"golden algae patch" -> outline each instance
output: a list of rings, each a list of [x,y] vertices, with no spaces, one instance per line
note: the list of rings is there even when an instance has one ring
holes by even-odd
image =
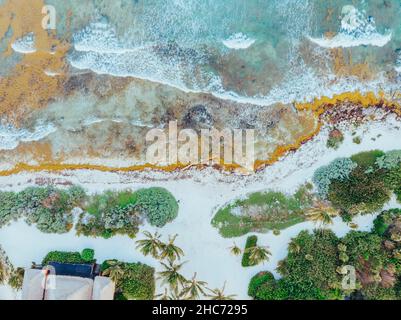
[[[7,56],[12,53],[12,45],[14,41],[30,33],[34,33],[35,45],[36,51],[28,54],[24,54],[23,58],[15,67],[9,76],[0,79],[0,116],[6,116],[17,124],[29,113],[31,109],[44,107],[51,100],[61,93],[62,84],[65,79],[65,55],[68,49],[68,44],[58,40],[54,32],[50,30],[46,30],[42,28],[42,9],[45,4],[43,0],[7,0],[0,8],[0,35],[3,39],[10,29],[12,34],[8,40],[8,46],[6,50],[3,54]]]

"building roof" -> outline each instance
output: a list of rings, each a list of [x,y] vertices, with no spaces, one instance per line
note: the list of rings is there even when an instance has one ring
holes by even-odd
[[[45,276],[46,274],[44,271],[35,269],[26,269],[24,275],[22,291],[22,300],[42,300],[44,296],[44,285],[46,280]]]
[[[84,278],[69,276],[50,275],[49,278],[54,278],[49,281],[52,285],[47,288],[45,296],[45,300],[92,300],[93,279]]]
[[[114,299],[115,287],[115,283],[110,279],[111,278],[99,276],[95,278],[93,288],[92,300],[112,300]]]

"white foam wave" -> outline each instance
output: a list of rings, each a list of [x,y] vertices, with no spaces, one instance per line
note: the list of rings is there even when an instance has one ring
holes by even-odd
[[[339,33],[332,37],[328,37],[316,38],[308,37],[310,41],[311,41],[322,47],[331,48],[344,47],[342,48],[361,46],[372,46],[383,47],[392,40],[392,32],[387,31],[383,34],[377,33],[376,25],[373,17],[366,17],[366,13],[358,11],[353,5],[343,6],[342,13],[341,27]]]
[[[49,123],[50,124],[39,124],[35,127],[33,131],[29,131],[25,129],[18,129],[10,125],[0,125],[0,150],[12,150],[19,146],[19,142],[27,142],[38,141],[44,138],[57,130],[53,124]]]
[[[222,41],[224,45],[228,48],[236,50],[245,49],[246,49],[253,45],[256,41],[255,39],[250,38],[246,35],[242,33],[236,33],[231,36],[227,39]]]
[[[13,42],[11,46],[14,51],[19,53],[26,54],[34,53],[36,52],[35,41],[35,37],[33,33],[28,33],[28,34],[21,38],[20,38]]]

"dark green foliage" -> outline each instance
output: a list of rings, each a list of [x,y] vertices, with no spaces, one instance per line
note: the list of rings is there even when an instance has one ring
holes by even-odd
[[[301,232],[290,244],[287,258],[280,263],[278,269],[283,278],[275,281],[271,274],[263,272],[256,275],[251,281],[249,287],[249,295],[255,299],[263,300],[286,299],[343,299],[346,295],[353,299],[378,300],[401,300],[401,209],[393,209],[381,213],[375,221],[372,232],[352,231],[339,240],[331,231],[317,231],[312,235],[305,231]],[[344,264],[354,267],[356,272],[356,285],[354,289],[343,290],[341,283],[342,276],[338,273]]]
[[[122,268],[124,272],[123,276],[116,284],[116,291],[115,300],[153,300],[155,292],[155,269],[145,264],[139,263],[122,263]],[[105,261],[101,266],[101,271],[106,270],[109,266],[108,261]]]
[[[78,252],[72,252],[54,251],[50,251],[42,261],[42,265],[45,266],[50,262],[68,263],[77,264],[83,264],[87,263],[82,257],[80,253]]]
[[[0,227],[18,218],[25,217],[27,224],[35,224],[40,231],[47,233],[64,233],[69,231],[72,226],[72,218],[71,210],[76,206],[80,205],[85,200],[85,192],[79,187],[75,186],[65,190],[58,189],[49,185],[48,187],[30,187],[18,193],[8,192],[0,192]]]
[[[89,236],[100,236],[107,239],[117,234],[125,234],[133,238],[139,230],[139,226],[144,218],[147,218],[151,224],[160,227],[173,220],[178,215],[178,204],[174,197],[166,190],[162,188],[150,188],[148,189],[141,189],[135,192],[128,191],[118,192],[107,191],[105,193],[93,196],[84,208],[86,212],[83,213],[77,226],[77,233]]]
[[[335,180],[330,184],[328,198],[336,208],[354,215],[360,213],[371,213],[381,209],[390,199],[390,191],[387,189],[383,180],[383,172],[380,170],[367,171],[364,167],[359,166],[353,170],[348,178],[341,181]]]
[[[178,214],[178,204],[175,198],[170,192],[163,188],[150,188],[146,189],[142,189],[137,191],[138,199],[137,205],[139,209],[147,218],[151,225],[158,227],[162,227],[176,218]]]
[[[337,255],[338,238],[330,231],[325,230],[321,230],[311,234],[305,231],[300,233],[293,241],[291,247],[296,248],[291,250],[286,258],[280,265],[278,270],[292,285],[292,291],[303,296],[292,297],[295,299],[327,299],[332,298],[332,296],[339,285],[339,278],[336,272],[336,268],[340,264]]]
[[[291,289],[287,286],[287,282],[281,278],[278,282],[270,272],[260,272],[251,279],[248,290],[248,295],[252,297],[256,300],[282,300],[289,299],[290,295],[289,290]]]
[[[372,150],[374,151],[363,152],[355,155],[351,157],[351,160],[356,163],[360,166],[366,169],[367,168],[375,166],[377,159],[385,155],[386,154],[382,151],[378,150]]]
[[[257,244],[258,239],[257,236],[253,235],[248,237],[246,243],[244,253],[243,252],[242,265],[244,267],[249,267],[254,265],[250,262],[249,256],[250,258],[250,253],[246,250],[248,249],[256,246]]]
[[[87,248],[82,251],[81,256],[83,260],[90,263],[94,261],[94,257],[95,253],[93,249],[92,249]]]

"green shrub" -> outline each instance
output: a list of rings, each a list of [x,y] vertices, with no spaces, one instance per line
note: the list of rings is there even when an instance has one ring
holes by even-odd
[[[123,270],[123,275],[120,280],[116,284],[116,291],[115,300],[153,300],[155,293],[155,269],[145,264],[139,263],[120,263]],[[101,272],[105,271],[109,266],[108,260],[103,262],[101,266]],[[118,260],[112,260],[116,262]]]
[[[25,269],[23,268],[18,268],[14,270],[13,270],[11,274],[9,280],[8,278],[8,283],[10,287],[16,290],[21,290],[23,285],[23,281]]]
[[[371,172],[366,172],[366,168],[358,166],[356,169],[354,169],[347,179],[339,181],[340,180],[334,180],[330,185],[328,194],[328,198],[336,208],[354,215],[360,213],[364,214],[374,212],[381,209],[390,199],[390,192],[385,186],[383,173],[379,170]]]
[[[376,164],[379,168],[384,169],[394,169],[398,167],[401,163],[401,150],[395,150],[388,152],[384,155],[378,158],[376,162]]]
[[[80,253],[78,252],[70,252],[56,251],[52,251],[47,254],[45,258],[43,259],[42,264],[44,266],[48,265],[49,262],[67,263],[78,264],[83,264],[87,263],[82,257]]]
[[[386,154],[382,151],[378,150],[372,150],[374,151],[363,152],[355,155],[351,157],[351,160],[356,163],[360,166],[366,168],[372,167],[376,165],[377,160],[385,155]]]
[[[340,279],[336,271],[339,265],[337,245],[338,245],[338,239],[333,232],[326,230],[319,230],[312,234],[305,231],[301,232],[297,237],[292,240],[291,246],[287,258],[280,263],[278,271],[286,280],[287,291],[291,299],[333,299],[337,298],[336,291],[340,286]]]
[[[342,181],[348,178],[350,174],[358,165],[348,158],[339,158],[330,163],[329,165],[321,167],[315,172],[313,177],[313,181],[317,188],[318,193],[321,197],[325,199],[329,191],[329,188],[333,180]]]
[[[359,145],[359,143],[360,145],[362,141],[360,137],[356,137],[352,139],[354,140],[353,141],[354,143]]]
[[[344,136],[341,131],[337,129],[334,129],[330,132],[329,137],[327,143],[327,147],[330,148],[337,150],[341,144],[344,140]]]
[[[137,202],[137,193],[129,191],[113,192],[115,191],[107,191],[105,192],[91,197],[84,208],[85,212],[81,214],[80,219],[76,227],[78,234],[83,234],[87,236],[99,236],[107,239],[117,234],[125,234],[134,238],[139,229],[138,227],[141,221],[139,213],[136,208]]]
[[[246,250],[248,249],[256,246],[257,244],[258,239],[257,236],[253,235],[248,237],[246,243],[244,253],[243,252],[242,265],[244,267],[248,267],[253,266],[250,261],[250,253]]]
[[[94,261],[94,254],[95,254],[93,249],[92,249],[87,248],[82,251],[81,256],[83,260],[90,263]]]
[[[76,205],[81,205],[85,198],[85,193],[80,187],[74,186],[66,190],[58,189],[52,186],[46,187],[30,187],[18,193],[8,192],[0,192],[0,227],[8,223],[13,220],[24,217],[28,224],[35,224],[39,230],[45,233],[66,233],[71,229],[73,220],[71,211]]]
[[[147,218],[150,224],[157,227],[162,227],[176,218],[178,214],[178,204],[175,198],[170,192],[163,188],[150,188],[148,189],[142,189],[137,192],[138,197],[138,201],[137,205],[139,209]]]

